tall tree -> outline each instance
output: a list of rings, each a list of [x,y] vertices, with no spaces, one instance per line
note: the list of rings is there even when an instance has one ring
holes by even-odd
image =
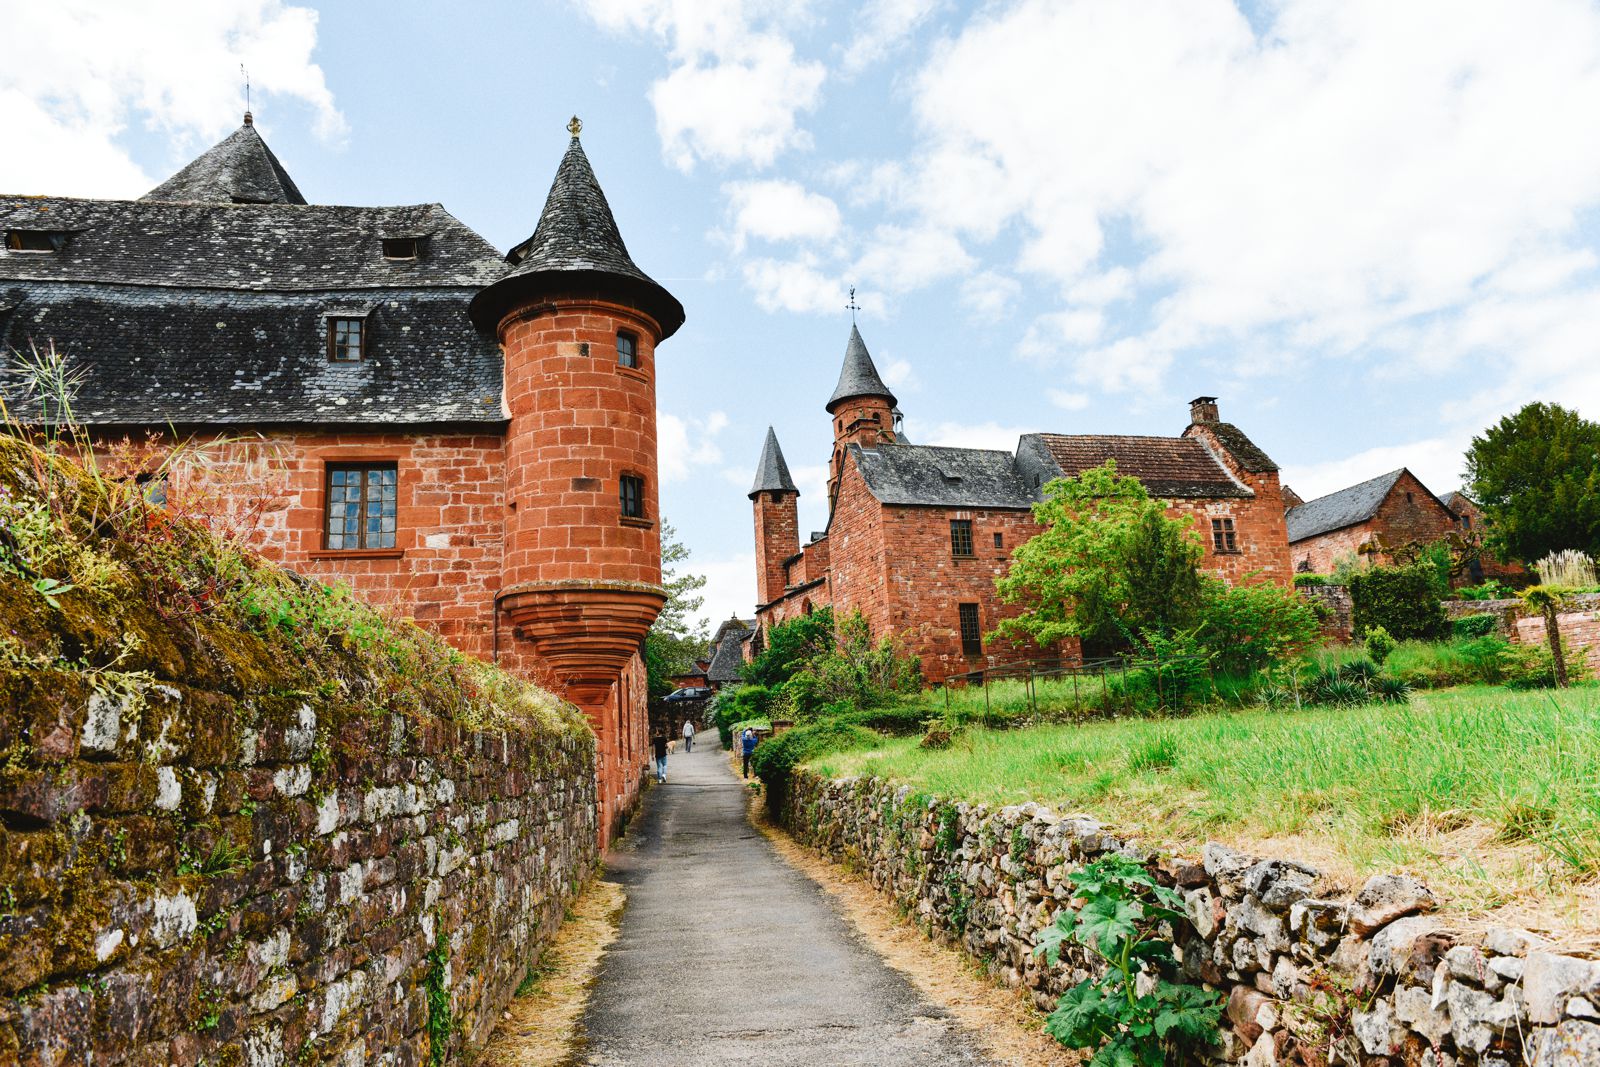
[[[706,583],[706,577],[678,569],[689,557],[689,549],[677,540],[676,528],[663,520],[661,532],[663,579],[668,599],[646,637],[644,652],[648,676],[648,690],[651,699],[658,699],[672,690],[671,677],[687,673],[693,666],[695,660],[708,654],[710,641],[703,624],[693,616],[703,605],[705,599],[697,593]]]
[[[1575,549],[1592,556],[1600,552],[1600,424],[1586,420],[1573,411],[1554,404],[1530,403],[1474,438],[1466,454],[1467,474],[1473,495],[1489,520],[1488,543],[1501,557],[1518,559],[1531,564],[1554,550]]]
[[[1009,572],[996,582],[1002,600],[1024,605],[1023,615],[999,623],[998,633],[1025,636],[1042,646],[1070,636],[1097,643],[1116,643],[1147,630],[1168,632],[1193,620],[1204,590],[1197,569],[1204,552],[1187,519],[1172,519],[1136,478],[1119,476],[1111,460],[1103,466],[1047,484],[1045,498],[1032,509],[1043,531],[1016,549]]]

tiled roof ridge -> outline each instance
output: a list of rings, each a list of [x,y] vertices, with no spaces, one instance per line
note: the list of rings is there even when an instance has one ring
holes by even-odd
[[[142,200],[176,202],[231,202],[237,199],[260,203],[307,204],[306,200],[286,170],[247,116],[243,125],[145,194]]]
[[[1390,487],[1403,475],[1409,472],[1407,467],[1402,467],[1349,485],[1334,491],[1306,501],[1301,507],[1314,504],[1347,494],[1371,485],[1386,481]]]
[[[1403,475],[1410,473],[1408,468],[1402,467],[1318,497],[1288,509],[1285,514],[1288,537],[1291,544],[1366,521],[1375,515],[1384,500]],[[1449,508],[1440,501],[1440,507]]]

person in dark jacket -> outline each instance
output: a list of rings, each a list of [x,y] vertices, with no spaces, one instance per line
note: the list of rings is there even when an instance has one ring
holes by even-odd
[[[741,746],[743,769],[743,775],[747,780],[750,776],[750,769],[751,759],[758,743],[757,735],[752,728],[746,728],[741,737]]]
[[[665,732],[657,730],[652,739],[653,749],[656,765],[656,771],[658,784],[666,782],[666,774],[668,747],[668,742]]]

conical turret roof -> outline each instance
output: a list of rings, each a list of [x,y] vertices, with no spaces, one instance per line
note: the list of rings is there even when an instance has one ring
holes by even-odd
[[[472,303],[472,318],[482,328],[492,329],[514,301],[535,290],[586,284],[600,286],[636,303],[660,323],[663,338],[675,333],[685,320],[682,304],[634,263],[626,248],[607,201],[575,132],[556,174],[535,231],[529,239],[515,247],[507,257],[513,268],[500,280],[479,293]]]
[[[769,426],[752,489],[748,495],[753,499],[758,493],[773,491],[798,493],[781,450],[774,429]]]
[[[831,413],[836,405],[847,399],[871,396],[886,398],[892,407],[898,402],[882,380],[873,362],[857,327],[853,324],[838,383],[827,405],[827,410]]]
[[[279,161],[255,129],[251,115],[246,113],[243,126],[194,160],[140,199],[151,201],[293,204],[302,205],[308,203]]]

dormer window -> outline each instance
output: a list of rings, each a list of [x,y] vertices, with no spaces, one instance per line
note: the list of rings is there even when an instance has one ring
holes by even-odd
[[[409,237],[402,238],[382,238],[382,255],[387,260],[405,261],[419,259],[421,255],[423,242],[421,238]]]
[[[6,246],[10,251],[31,252],[59,252],[66,243],[67,233],[59,231],[12,229],[6,232]]]
[[[328,359],[333,362],[360,362],[365,356],[365,338],[364,319],[360,317],[328,317],[327,322]]]

